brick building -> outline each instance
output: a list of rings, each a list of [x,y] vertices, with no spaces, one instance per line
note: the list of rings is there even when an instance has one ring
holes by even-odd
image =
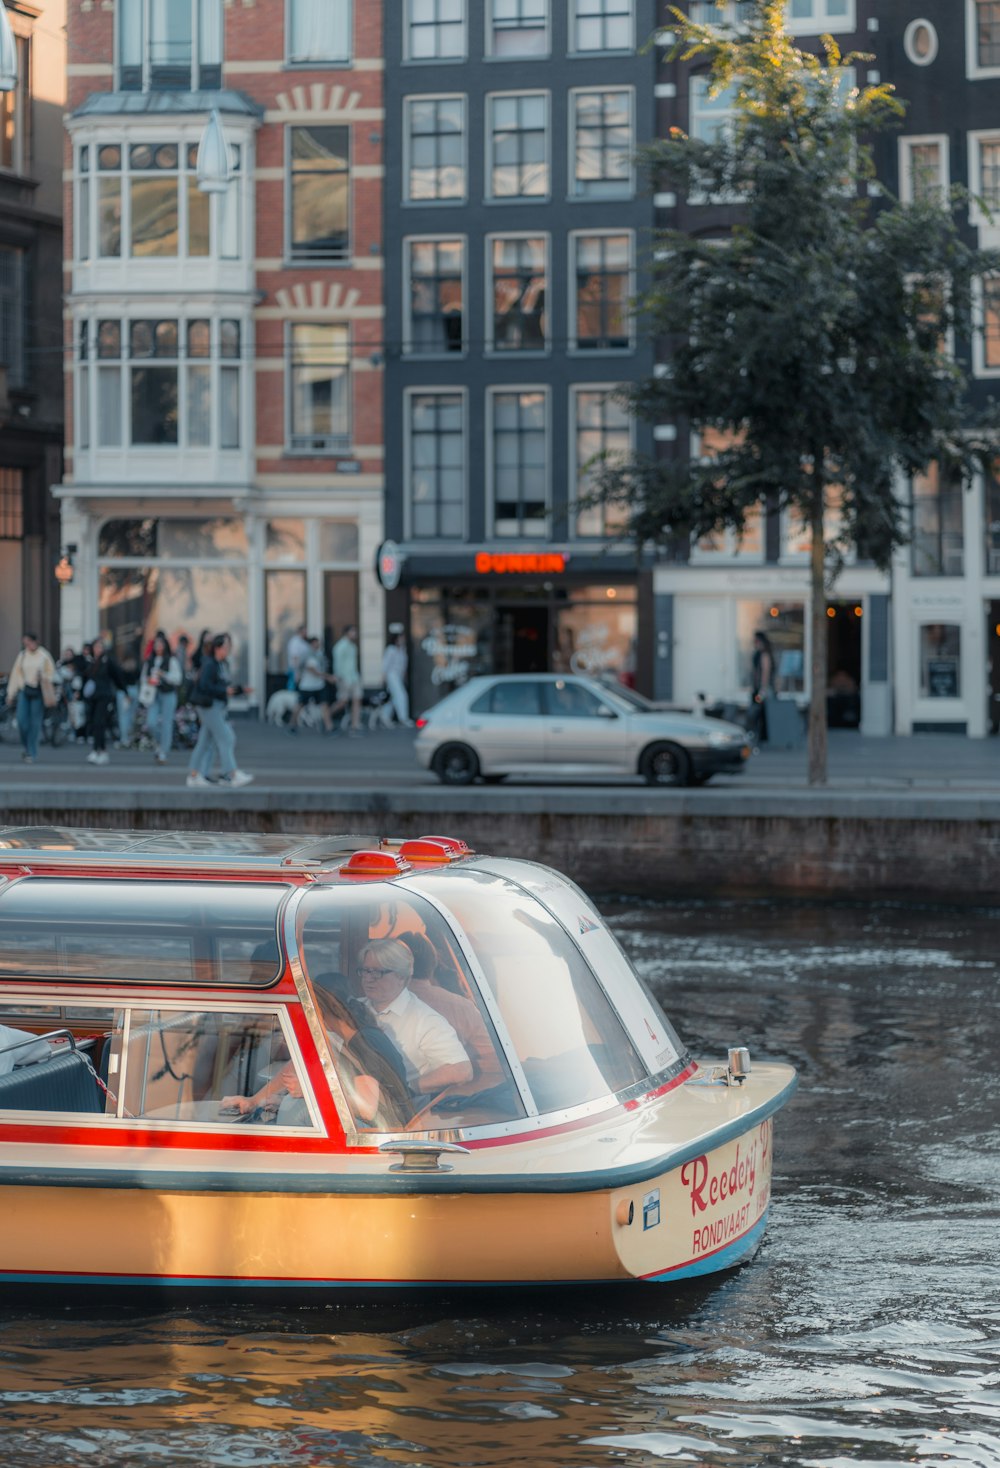
[[[286,638],[301,621],[331,642],[350,621],[360,626],[363,675],[375,679],[382,645],[382,598],[371,570],[382,533],[382,0],[68,0],[69,88],[67,163],[67,470],[62,487],[63,543],[75,545],[76,577],[63,596],[63,639],[77,643],[106,628],[122,658],[133,660],[156,627],[196,637],[203,628],[232,631],[240,680],[252,684],[257,704],[282,676]],[[195,177],[199,142],[214,109],[220,117],[232,158],[232,182],[216,195],[200,191]]]

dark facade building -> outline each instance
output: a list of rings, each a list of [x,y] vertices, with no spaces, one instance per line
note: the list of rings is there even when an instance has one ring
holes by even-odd
[[[408,626],[414,708],[430,704],[471,673],[572,669],[611,673],[648,688],[652,681],[652,572],[617,535],[602,511],[581,506],[596,455],[652,445],[650,430],[632,423],[614,396],[618,385],[653,372],[653,352],[628,311],[651,247],[652,200],[634,155],[655,134],[655,55],[646,46],[657,16],[650,0],[400,0],[402,25],[386,26],[386,531],[403,553],[401,583],[389,596],[388,615]]]
[[[19,648],[22,629],[36,631],[51,648],[58,638],[58,585],[53,575],[60,548],[58,508],[51,491],[61,480],[63,425],[62,362],[62,113],[65,97],[64,3],[23,4],[9,0],[6,9],[17,44],[19,81],[15,92],[0,97],[0,541],[0,671],[9,670]]]

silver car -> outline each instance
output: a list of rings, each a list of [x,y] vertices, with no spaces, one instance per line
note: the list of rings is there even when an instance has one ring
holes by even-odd
[[[746,730],[735,725],[679,712],[644,711],[600,682],[582,676],[533,674],[475,677],[417,719],[417,760],[448,785],[468,785],[478,778],[494,784],[511,775],[538,777],[642,776],[650,785],[671,786],[706,783],[717,772],[739,773],[750,752]]]

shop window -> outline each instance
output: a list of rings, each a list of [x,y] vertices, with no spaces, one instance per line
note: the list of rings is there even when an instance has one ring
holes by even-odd
[[[343,325],[294,324],[290,328],[289,397],[289,447],[294,452],[319,453],[347,449],[350,441],[349,330]]]
[[[632,237],[631,233],[603,234],[578,234],[573,236],[574,288],[572,347],[580,351],[622,351],[630,348],[630,312]]]
[[[415,539],[462,538],[465,527],[465,421],[463,396],[457,392],[412,393],[407,400],[408,445],[409,533]]]
[[[589,389],[574,389],[573,396],[575,462],[575,500],[582,501],[595,490],[601,469],[624,461],[632,447],[631,421],[628,411],[616,398],[614,388]],[[580,536],[614,536],[628,524],[628,508],[613,502],[582,506],[577,512],[576,533]]]
[[[120,0],[118,8],[118,89],[122,91],[216,90],[222,86],[223,31],[223,0]]]
[[[346,126],[317,126],[289,128],[290,257],[294,260],[343,260],[349,255],[350,131]]]
[[[415,710],[431,706],[473,676],[493,671],[494,610],[487,590],[478,588],[455,591],[415,588],[411,597],[410,636],[411,653],[410,674],[412,706]]]
[[[919,630],[920,697],[937,699],[955,699],[961,697],[961,627],[954,624],[924,624]]]
[[[306,561],[305,523],[302,519],[283,518],[267,520],[265,531],[265,560],[269,565],[300,564]]]
[[[499,536],[537,536],[545,534],[548,508],[547,425],[547,397],[540,388],[513,392],[497,391],[492,394],[492,449],[493,533]]]
[[[963,524],[964,492],[960,480],[953,476],[942,477],[938,464],[932,464],[926,474],[916,476],[911,480],[912,512],[913,518],[911,552],[912,574],[916,577],[939,576],[962,576],[964,569],[964,547]]]
[[[495,200],[545,197],[549,190],[548,131],[548,93],[496,95],[488,99],[489,170],[488,178],[488,195]]]
[[[627,197],[633,192],[632,163],[635,146],[632,119],[632,92],[626,89],[602,91],[580,91],[572,94],[573,161],[572,194],[578,198],[598,199]]]
[[[495,57],[526,57],[548,55],[548,0],[486,0],[488,15],[488,53]]]
[[[288,61],[293,64],[328,64],[332,62],[348,62],[351,57],[351,34],[352,0],[287,0]]]
[[[464,199],[466,192],[465,165],[465,97],[412,97],[406,101],[404,114],[406,170],[406,199],[412,202],[452,202]]]
[[[776,691],[782,693],[801,693],[806,689],[805,670],[804,607],[799,603],[738,600],[736,606],[736,626],[739,682],[741,687],[750,688],[753,680],[754,635],[762,632],[770,643],[774,657]]]
[[[613,679],[628,686],[634,685],[636,667],[637,610],[635,588],[627,586],[599,585],[575,589],[568,604],[557,607],[553,662],[553,671]]]
[[[431,61],[464,58],[466,51],[466,31],[465,0],[406,0],[406,58],[410,61]]]
[[[584,53],[631,50],[633,44],[633,0],[572,0],[572,50],[577,53]]]
[[[228,630],[233,638],[233,650],[229,660],[235,683],[244,684],[250,681],[247,661],[248,621],[247,573],[245,566],[220,563],[179,565],[163,562],[132,564],[103,560],[99,567],[98,592],[99,625],[109,632],[114,653],[124,665],[139,668],[143,650],[158,628],[164,628],[172,640],[183,631],[193,642],[202,629]]]
[[[409,323],[406,349],[413,355],[433,355],[463,351],[464,241],[460,239],[410,241],[408,287]]]
[[[319,558],[321,562],[337,562],[355,564],[359,558],[359,537],[357,521],[331,520],[319,520]]]
[[[269,689],[269,693],[282,686],[288,665],[286,650],[290,639],[295,630],[306,622],[306,572],[302,570],[269,570],[265,571],[265,609],[267,633],[267,674],[277,680]]]
[[[493,238],[489,243],[492,274],[492,306],[491,344],[494,351],[501,352],[545,350],[547,334],[547,236]]]

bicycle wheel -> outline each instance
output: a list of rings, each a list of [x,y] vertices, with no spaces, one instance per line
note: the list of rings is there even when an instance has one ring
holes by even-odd
[[[52,715],[43,721],[43,737],[54,747],[59,747],[65,743],[70,731],[69,719],[63,711],[55,710]]]
[[[20,737],[16,715],[16,710],[14,706],[5,704],[0,709],[0,741],[13,744],[19,742]]]

